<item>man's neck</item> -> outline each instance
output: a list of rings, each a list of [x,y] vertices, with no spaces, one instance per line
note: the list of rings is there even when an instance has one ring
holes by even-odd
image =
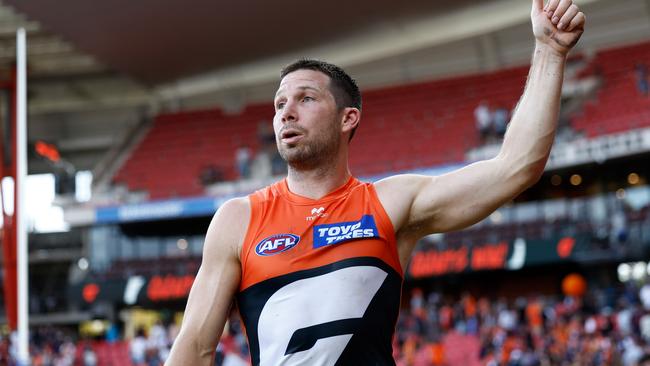
[[[289,190],[293,193],[301,196],[313,199],[319,199],[343,185],[347,182],[351,175],[346,161],[345,163],[335,164],[330,166],[317,168],[308,170],[299,170],[289,166],[288,171],[287,182]]]

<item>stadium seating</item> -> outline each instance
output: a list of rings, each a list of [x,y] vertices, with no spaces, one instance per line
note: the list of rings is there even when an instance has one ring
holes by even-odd
[[[460,334],[454,331],[452,331],[444,336],[443,343],[445,354],[445,358],[448,365],[456,365],[477,366],[481,365],[478,359],[481,346],[478,338],[470,335]]]
[[[479,144],[479,138],[474,121],[474,109],[482,100],[486,100],[492,107],[501,106],[507,109],[513,108],[523,89],[527,68],[519,67],[496,72],[390,88],[364,93],[364,113],[359,133],[355,136],[350,159],[354,173],[361,176],[377,174],[389,171],[397,171],[463,161],[465,153]]]
[[[509,108],[513,107],[523,88],[527,68],[516,68],[498,72],[383,89],[364,93],[364,111],[363,122],[352,146],[351,165],[354,173],[361,176],[462,161],[467,150],[477,145],[478,139],[474,124],[473,110],[483,100]],[[236,179],[234,163],[235,149],[242,143],[247,143],[254,150],[258,149],[257,125],[265,121],[269,123],[273,116],[272,107],[268,104],[249,106],[238,115],[226,115],[218,110],[165,114],[157,117],[152,128],[115,177],[114,182],[125,183],[131,191],[147,190],[151,199],[199,195],[204,192],[198,178],[201,168],[212,165],[221,169],[226,180]]]
[[[464,161],[466,151],[480,144],[474,121],[474,109],[483,99],[493,107],[513,108],[524,87],[527,70],[525,66],[488,73],[479,74],[368,91],[364,93],[364,112],[361,126],[352,143],[350,162],[354,175],[365,176]],[[273,116],[271,103],[249,106],[237,115],[228,115],[216,109],[212,110],[164,114],[156,117],[153,127],[114,178],[114,182],[126,184],[131,191],[148,191],[150,199],[203,195],[204,190],[198,178],[201,170],[207,166],[218,167],[226,181],[236,179],[235,150],[244,142],[255,151],[259,146],[257,131],[259,123],[269,123]],[[604,82],[594,100],[588,101],[583,111],[573,117],[573,127],[591,137],[650,125],[650,98],[644,98],[637,90],[634,68],[637,62],[650,59],[650,42],[636,45],[599,52],[581,75],[600,74]]]
[[[199,175],[202,169],[211,165],[216,167],[222,171],[225,179],[235,179],[234,162],[235,151],[239,144],[245,142],[255,149],[257,145],[256,132],[257,124],[272,117],[271,105],[249,107],[239,115],[227,116],[217,110],[159,115],[156,119],[153,127],[133,153],[114,179],[117,182],[125,182],[132,191],[144,190],[149,192],[150,198],[162,198],[199,195],[204,192],[199,179]]]
[[[586,103],[584,110],[573,118],[572,125],[576,130],[584,132],[586,136],[590,137],[618,132],[643,127],[650,126],[650,98],[642,95],[638,90],[635,69],[636,63],[644,63],[650,68],[650,41],[640,44],[612,49],[599,52],[591,62],[589,68],[582,74],[594,74],[601,77],[603,83],[595,98]]]
[[[97,365],[116,366],[127,366],[132,364],[129,354],[129,345],[127,341],[119,341],[114,343],[110,343],[103,341],[97,341],[92,344],[93,350],[95,351],[97,358]]]

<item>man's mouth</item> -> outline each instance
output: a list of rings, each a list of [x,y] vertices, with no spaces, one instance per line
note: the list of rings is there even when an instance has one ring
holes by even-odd
[[[281,140],[283,143],[290,144],[296,143],[298,141],[304,136],[303,134],[296,130],[287,130],[281,133]]]

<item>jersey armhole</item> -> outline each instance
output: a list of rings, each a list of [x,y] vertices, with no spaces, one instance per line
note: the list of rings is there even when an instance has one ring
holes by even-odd
[[[402,277],[404,276],[404,271],[401,265],[397,244],[395,232],[393,225],[391,221],[380,200],[373,183],[369,183],[369,192],[376,203],[375,208],[376,206],[378,217],[378,225],[381,226],[383,232],[387,233],[389,243],[392,243],[392,247],[393,253],[396,263],[397,269],[399,269],[399,272]]]
[[[246,287],[245,281],[246,267],[251,248],[255,246],[254,240],[256,233],[256,228],[259,228],[262,216],[262,209],[263,199],[261,196],[261,192],[257,191],[249,195],[250,211],[249,225],[241,247],[240,257],[241,269],[241,276],[240,289]]]

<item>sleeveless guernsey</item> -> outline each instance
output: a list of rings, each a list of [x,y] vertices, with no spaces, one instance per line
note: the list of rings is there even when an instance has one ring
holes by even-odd
[[[320,199],[314,200],[291,193],[284,180],[251,194],[251,218],[241,253],[242,277],[237,298],[239,309],[248,337],[253,365],[273,366],[280,365],[395,365],[392,355],[392,339],[398,314],[401,294],[402,274],[392,225],[377,196],[374,186],[351,177],[346,184]]]

